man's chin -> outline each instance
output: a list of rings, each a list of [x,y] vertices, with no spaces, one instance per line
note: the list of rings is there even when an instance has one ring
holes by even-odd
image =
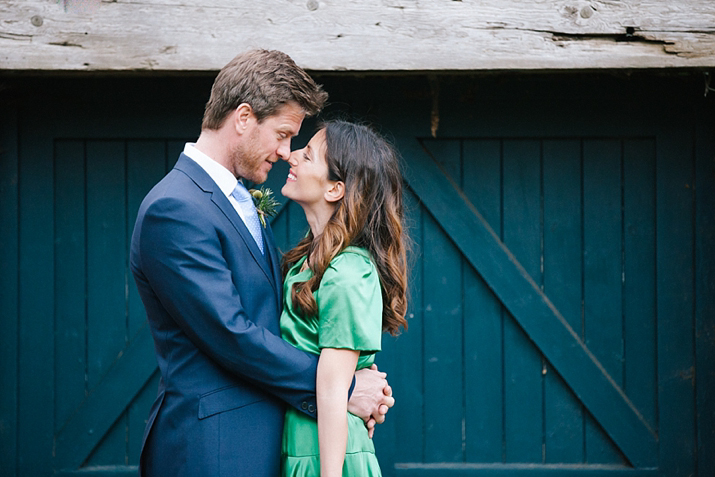
[[[271,169],[272,171],[272,166],[265,171],[261,171],[256,174],[261,177],[259,177],[260,181],[255,181],[256,183],[261,184],[265,182],[270,174]]]
[[[244,178],[257,185],[262,184],[267,180],[268,173],[259,172],[255,172],[249,176],[243,176]]]

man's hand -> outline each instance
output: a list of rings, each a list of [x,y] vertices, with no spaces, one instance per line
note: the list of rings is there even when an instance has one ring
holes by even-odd
[[[395,401],[392,395],[392,389],[389,385],[386,379],[386,373],[379,372],[376,365],[372,365],[371,368],[359,370],[355,374],[356,383],[352,394],[348,403],[348,411],[364,420],[368,429],[369,438],[372,438],[376,424],[383,423],[386,415],[390,407],[394,405]]]

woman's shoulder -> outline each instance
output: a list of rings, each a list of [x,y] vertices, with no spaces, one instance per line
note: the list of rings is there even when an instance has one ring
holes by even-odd
[[[328,268],[337,271],[347,271],[350,269],[360,269],[371,270],[376,268],[371,255],[367,249],[355,246],[348,246],[332,259]]]
[[[368,250],[360,247],[352,246],[347,247],[332,259],[327,269],[325,270],[321,284],[331,283],[332,284],[340,284],[344,286],[349,286],[358,282],[366,280],[370,282],[375,278],[379,282],[377,269]]]

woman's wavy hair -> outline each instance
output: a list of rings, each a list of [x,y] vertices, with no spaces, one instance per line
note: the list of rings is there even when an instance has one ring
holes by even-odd
[[[314,316],[317,312],[317,304],[313,294],[318,288],[324,273],[333,258],[350,245],[361,247],[369,251],[376,266],[381,284],[383,303],[382,328],[394,335],[398,334],[400,326],[407,330],[405,316],[407,309],[407,262],[406,257],[407,239],[403,225],[402,180],[397,153],[391,145],[370,127],[341,120],[331,120],[321,124],[317,130],[325,130],[325,154],[330,180],[341,181],[345,184],[345,193],[321,234],[317,238],[310,233],[294,248],[284,255],[282,269],[284,277],[290,268],[304,256],[309,256],[308,264],[313,274],[309,280],[295,283],[291,291],[291,300],[305,316]]]

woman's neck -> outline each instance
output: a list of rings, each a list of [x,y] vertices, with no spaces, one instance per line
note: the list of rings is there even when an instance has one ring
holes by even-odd
[[[334,205],[326,202],[324,203],[311,206],[301,204],[303,208],[308,223],[314,238],[319,236],[323,231],[335,209]]]

